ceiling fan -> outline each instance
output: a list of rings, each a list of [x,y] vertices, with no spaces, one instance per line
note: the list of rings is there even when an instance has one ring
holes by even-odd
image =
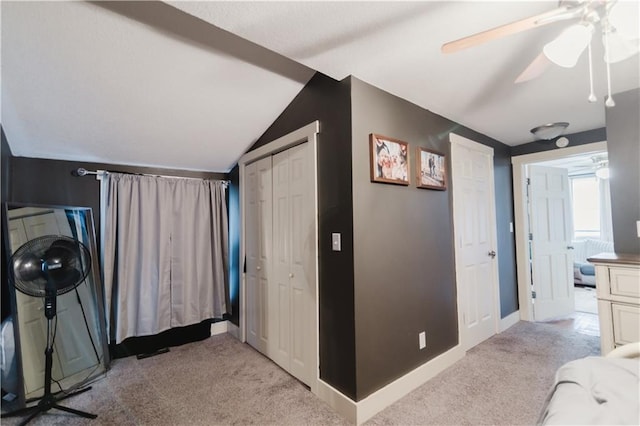
[[[569,171],[569,176],[592,176],[594,175],[600,179],[608,179],[610,175],[610,172],[608,164],[608,157],[607,153],[598,154],[589,156],[579,156],[575,158],[567,160],[564,164]],[[562,167],[562,164],[558,164],[558,167]]]
[[[442,53],[452,53],[513,34],[562,21],[568,21],[569,25],[558,37],[545,45],[543,50],[516,79],[515,84],[531,80],[542,74],[551,63],[568,68],[574,67],[585,48],[589,53],[590,87],[589,102],[597,101],[593,89],[593,79],[591,45],[596,26],[600,26],[605,48],[605,61],[607,68],[608,95],[606,105],[610,107],[615,105],[611,96],[610,71],[609,65],[626,59],[640,52],[640,35],[637,28],[637,13],[628,13],[626,6],[635,6],[630,2],[611,0],[560,0],[558,7],[549,11],[494,28],[443,44],[441,49]]]

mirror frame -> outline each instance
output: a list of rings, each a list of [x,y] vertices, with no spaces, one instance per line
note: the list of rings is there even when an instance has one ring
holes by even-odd
[[[93,280],[95,293],[94,297],[97,302],[97,328],[98,336],[101,346],[101,363],[103,368],[91,373],[83,380],[68,387],[65,391],[69,392],[87,385],[106,373],[110,368],[110,359],[105,311],[104,289],[98,254],[93,212],[92,207],[50,205],[15,202],[2,202],[2,243],[5,249],[4,266],[9,268],[11,258],[13,254],[8,228],[9,210],[26,207],[50,209],[72,210],[84,213],[86,220],[87,235],[90,240],[87,246],[91,255],[91,269],[89,276]],[[16,288],[9,283],[9,274],[7,270],[7,280],[6,285],[8,286],[11,310],[11,315],[13,322],[18,390],[18,407],[24,407],[31,402],[37,402],[41,397],[26,399],[22,353],[22,346],[19,327]]]

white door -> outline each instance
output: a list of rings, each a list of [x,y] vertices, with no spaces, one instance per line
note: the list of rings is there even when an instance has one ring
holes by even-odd
[[[311,177],[312,168],[306,144],[301,144],[273,156],[273,248],[274,272],[270,298],[271,305],[270,318],[272,322],[272,345],[271,358],[294,376],[303,382],[309,384],[312,378],[312,343],[311,316],[314,311],[314,291],[315,276],[309,273],[312,269],[309,257],[310,247],[313,243],[315,234],[313,216],[313,189]]]
[[[246,262],[246,294],[247,342],[262,353],[268,356],[268,347],[269,335],[267,314],[269,310],[268,296],[269,292],[269,276],[271,268],[272,222],[272,161],[270,156],[245,166],[245,174],[247,181],[245,195],[245,222],[246,236],[245,240]]]
[[[570,249],[572,233],[571,199],[567,169],[530,165],[528,169],[529,180],[529,215],[531,239],[530,243],[532,264],[532,285],[535,296],[533,303],[534,319],[538,321],[569,314],[574,311],[573,266],[573,253]]]
[[[498,284],[496,242],[493,164],[493,149],[453,134],[452,135],[452,179],[456,267],[459,311],[463,315],[459,320],[461,330],[460,335],[462,346],[467,350],[497,333],[499,315],[497,307],[498,293]]]

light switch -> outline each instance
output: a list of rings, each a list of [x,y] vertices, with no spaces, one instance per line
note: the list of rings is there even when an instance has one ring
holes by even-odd
[[[510,232],[513,233],[514,231],[513,222],[510,222],[509,225]]]
[[[341,234],[339,233],[332,233],[332,250],[335,251],[341,251]]]
[[[640,220],[636,222],[637,228],[637,235],[640,239]]]

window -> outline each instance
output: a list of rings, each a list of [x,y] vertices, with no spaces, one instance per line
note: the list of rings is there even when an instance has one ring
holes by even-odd
[[[593,175],[587,176],[579,176],[571,178],[571,184],[573,208],[574,239],[593,238],[600,238],[600,205],[599,186],[597,178]]]

